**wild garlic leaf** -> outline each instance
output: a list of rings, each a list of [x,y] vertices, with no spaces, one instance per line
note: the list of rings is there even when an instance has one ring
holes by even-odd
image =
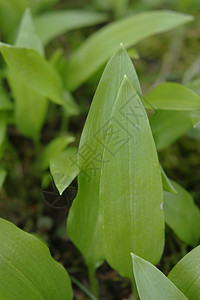
[[[181,111],[164,111],[158,110],[155,115],[151,116],[150,123],[154,138],[156,145],[157,150],[161,150],[169,146],[174,142],[182,135],[188,131],[193,125],[190,115],[191,112]]]
[[[47,99],[37,91],[28,85],[19,75],[15,70],[8,69],[8,75],[9,83],[11,87],[14,97],[15,103],[15,117],[16,123],[21,132],[26,136],[38,141],[40,131],[44,123],[48,105]],[[18,32],[16,41],[14,46],[30,49],[36,50],[38,53],[43,54],[43,49],[39,37],[35,33],[34,25],[33,23],[31,14],[29,9],[27,9],[24,14],[21,21]]]
[[[130,254],[131,251],[155,264],[159,261],[163,251],[164,243],[164,215],[162,207],[163,198],[161,174],[159,162],[147,115],[140,99],[127,77],[125,76],[120,88],[114,105],[110,114],[110,118],[107,124],[102,124],[104,131],[99,131],[98,138],[104,141],[104,148],[102,160],[102,168],[100,180],[100,199],[99,203],[102,241],[106,258],[109,264],[123,276],[131,278],[132,274],[132,264]]]
[[[44,123],[47,111],[48,105],[47,99],[29,86],[23,81],[21,79],[15,71],[8,72],[8,77],[10,86],[11,86],[15,102],[15,120],[17,125],[19,129],[25,136],[33,138],[34,140],[38,140],[39,135],[42,127]]]
[[[199,208],[195,204],[193,200],[191,195],[182,187],[177,183],[171,180],[171,182],[175,188],[178,193],[174,194],[168,192],[164,192],[164,206],[163,204],[165,219],[166,223],[172,228],[179,238],[187,244],[194,246],[196,246],[200,239],[200,213]]]
[[[77,155],[78,149],[74,148],[69,148],[61,152],[52,159],[50,161],[50,170],[53,177],[53,179],[58,190],[61,195],[63,192],[71,183],[77,176],[78,174],[77,159]]]
[[[168,277],[190,300],[196,300],[200,299],[200,271],[199,273],[200,267],[200,246],[198,246],[191,251],[182,258],[175,266],[171,271],[168,276]]]
[[[183,86],[177,83],[171,82],[166,82],[161,84],[155,88],[148,94],[145,97],[155,109],[164,110],[178,110],[187,111],[200,109],[200,96],[194,92],[190,89]]]
[[[74,90],[84,82],[104,64],[117,49],[120,42],[122,42],[126,48],[134,45],[145,38],[154,34],[169,30],[193,20],[194,17],[176,12],[166,11],[159,11],[144,12],[137,14],[135,14],[109,24],[104,27],[89,37],[76,51],[72,53],[69,59],[66,63],[65,75],[66,81],[66,85],[69,90]]]
[[[59,11],[55,11],[47,12],[36,17],[35,22],[36,30],[40,38],[44,45],[48,44],[49,42],[57,36],[62,34],[68,31],[88,26],[95,25],[99,23],[105,22],[107,19],[107,15],[102,13],[80,10],[69,10],[63,11],[65,10]]]
[[[1,242],[0,253],[0,298],[12,300],[21,299],[39,300],[50,299],[55,300],[72,299],[72,289],[70,279],[67,272],[64,267],[55,261],[52,257],[49,250],[44,243],[32,235],[25,232],[18,228],[13,224],[1,218],[0,221],[0,238]]]
[[[78,182],[78,194],[71,207],[68,218],[67,229],[69,237],[83,255],[88,265],[95,267],[101,264],[105,257],[104,255],[100,231],[99,208],[99,196],[100,180],[101,162],[103,151],[103,143],[105,142],[98,139],[98,135],[105,123],[109,121],[111,112],[116,99],[117,93],[125,73],[129,76],[131,82],[135,87],[138,93],[141,93],[140,85],[134,67],[123,46],[121,46],[114,56],[109,61],[104,71],[93,99],[92,103],[81,137],[79,147],[78,160],[77,164],[79,169]]]
[[[39,158],[40,163],[41,161],[41,166],[44,171],[49,165],[50,161],[51,160],[55,157],[62,151],[64,150],[66,146],[74,141],[74,137],[72,136],[61,136],[55,138],[48,143],[41,154]]]
[[[37,51],[30,49],[17,47],[2,43],[0,43],[0,50],[10,70],[18,74],[21,80],[27,84],[31,88],[43,96],[48,98],[54,102],[58,104],[62,104],[63,99],[62,92],[62,86],[61,79],[58,74],[48,61],[46,61]]]
[[[142,300],[179,300],[186,300],[188,299],[170,280],[157,268],[149,262],[139,257],[132,253],[133,269],[135,279],[140,298]]]
[[[30,9],[26,9],[24,14],[21,20],[20,26],[19,27],[17,36],[15,44],[16,47],[21,47],[35,50],[42,55],[44,55],[44,50],[41,42],[39,37],[36,33],[34,24],[32,18],[31,14]]]

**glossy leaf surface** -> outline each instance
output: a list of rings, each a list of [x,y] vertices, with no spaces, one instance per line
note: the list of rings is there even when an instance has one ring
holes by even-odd
[[[69,148],[57,155],[52,159],[50,161],[50,170],[54,180],[56,186],[60,194],[64,193],[63,192],[70,184],[75,178],[78,174],[77,159],[77,149],[75,148]]]
[[[111,111],[116,99],[117,93],[125,73],[129,76],[130,81],[134,85],[137,92],[141,93],[139,82],[135,70],[131,61],[123,47],[122,46],[109,61],[104,71],[94,97],[82,134],[79,146],[78,163],[79,172],[78,181],[78,194],[71,207],[68,218],[68,235],[73,242],[81,252],[86,260],[87,264],[95,267],[102,263],[104,256],[100,232],[99,215],[99,190],[101,165],[103,150],[103,141],[98,139],[98,135],[105,123],[109,122]]]
[[[98,138],[104,141],[104,150],[102,160],[102,166],[100,186],[100,213],[102,240],[103,242],[105,255],[108,263],[122,275],[131,278],[132,270],[132,264],[130,254],[131,251],[155,264],[159,261],[162,254],[164,243],[164,215],[161,205],[163,201],[161,173],[156,150],[146,112],[139,97],[126,76],[119,90],[115,103],[112,109],[109,121],[105,128],[105,132],[100,132]]]
[[[175,266],[171,271],[168,276],[171,281],[191,300],[196,300],[200,299],[200,271],[199,273],[200,267],[200,246],[198,246],[182,258]]]
[[[56,299],[54,300],[72,299],[72,291],[70,279],[65,269],[53,259],[46,245],[37,238],[32,235],[25,232],[18,228],[13,224],[3,219],[0,219],[0,238],[1,242],[0,251],[0,298],[12,300],[19,299],[24,300],[28,299],[33,300],[38,299]]]
[[[133,269],[136,283],[139,293],[140,299],[143,300],[180,300],[187,300],[187,298],[162,272],[150,263],[139,257],[133,254],[132,255],[133,265]]]

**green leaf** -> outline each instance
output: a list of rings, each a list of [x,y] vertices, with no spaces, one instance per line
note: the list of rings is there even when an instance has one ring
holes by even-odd
[[[2,187],[6,177],[7,173],[7,171],[1,167],[0,168],[0,191]]]
[[[164,110],[183,110],[181,111],[195,110],[200,109],[200,96],[199,96],[194,92],[188,88],[185,87],[177,83],[170,82],[166,82],[161,84],[154,89],[147,95],[145,97],[155,109]]]
[[[163,191],[170,192],[170,193],[174,193],[176,194],[177,192],[173,185],[167,176],[162,167],[163,166],[160,166],[161,168],[162,183],[163,187]]]
[[[9,81],[15,100],[15,115],[16,123],[21,132],[26,136],[33,138],[35,140],[37,140],[41,129],[45,119],[47,108],[48,103],[44,96],[39,93],[34,89],[29,86],[14,70],[9,70],[8,75]],[[19,47],[22,47],[35,50],[39,53],[43,54],[43,49],[40,41],[38,37],[35,33],[35,31],[31,15],[29,9],[25,11],[25,12],[22,18],[18,33],[17,39],[15,45]]]
[[[4,91],[0,89],[0,111],[7,110],[12,110],[13,108],[13,104],[10,100],[8,96]]]
[[[78,169],[76,161],[77,161],[77,152],[78,152],[76,148],[69,148],[55,156],[54,158],[50,160],[50,170],[53,177],[53,179],[58,190],[61,195],[63,192],[77,176],[78,174]]]
[[[16,123],[21,132],[26,136],[37,140],[41,129],[44,123],[48,105],[47,99],[29,86],[18,76],[16,72],[10,71],[8,75],[10,85],[12,89],[15,101],[15,117]]]
[[[66,64],[66,68],[64,78],[66,78],[66,85],[69,90],[74,90],[89,78],[100,66],[104,64],[117,49],[120,42],[122,42],[125,47],[129,47],[137,43],[147,37],[179,26],[192,20],[192,16],[181,14],[176,12],[164,11],[154,11],[150,12],[144,12],[136,15],[132,15],[123,19],[109,24],[88,38],[83,45],[72,54]]]
[[[36,34],[35,29],[30,11],[30,9],[26,9],[26,10],[22,18],[19,28],[17,38],[15,44],[16,47],[20,47],[24,48],[31,49],[35,50],[42,55],[44,55],[44,50],[38,35]]]
[[[7,41],[13,38],[16,29],[20,21],[22,15],[26,7],[28,6],[29,0],[9,0],[3,1],[5,0],[0,0],[0,25],[1,31],[4,35]]]
[[[160,206],[163,201],[161,174],[156,150],[151,131],[147,115],[140,99],[135,90],[129,81],[125,76],[110,114],[110,118],[107,124],[102,124],[103,130],[98,133],[98,139],[104,142],[104,150],[102,158],[102,166],[100,186],[100,209],[101,231],[104,248],[104,252],[108,263],[122,275],[131,278],[132,274],[132,264],[129,252],[133,251],[142,257],[154,263],[159,261],[163,251],[164,243],[164,213]]]
[[[97,24],[103,22],[107,20],[107,16],[108,15],[90,11],[76,10],[70,10],[64,11],[60,11],[48,12],[41,15],[36,18],[35,23],[36,29],[44,45],[49,42],[57,36],[62,34],[65,32],[76,29]]]
[[[74,137],[70,136],[65,136],[61,137],[58,137],[54,139],[46,146],[41,155],[39,159],[41,162],[41,166],[43,170],[47,168],[49,164],[50,160],[51,160],[63,150],[66,146],[74,141]]]
[[[79,146],[78,165],[79,170],[78,181],[78,194],[71,207],[69,213],[67,227],[68,234],[70,238],[83,255],[88,265],[95,267],[101,264],[105,257],[103,252],[103,248],[101,239],[99,219],[99,193],[100,177],[101,161],[103,152],[103,148],[96,136],[99,131],[105,123],[109,121],[111,111],[116,99],[117,93],[125,73],[128,75],[136,90],[141,93],[139,82],[135,70],[131,61],[123,47],[121,47],[113,57],[109,61],[105,69],[93,99],[91,107],[82,133]]]
[[[200,278],[200,246],[198,246],[181,259],[175,266],[171,271],[168,276],[171,281],[191,300],[196,300],[200,299],[200,290],[199,286]]]
[[[11,71],[17,73],[21,80],[27,84],[31,88],[43,96],[48,98],[57,104],[61,104],[63,100],[62,97],[62,85],[61,80],[57,72],[53,68],[39,53],[32,49],[20,48],[2,43],[0,43],[0,49],[3,56]]]
[[[157,111],[155,115],[150,119],[150,123],[152,130],[157,149],[157,150],[161,150],[169,146],[174,142],[182,135],[188,131],[193,125],[190,115],[188,112],[180,111]]]
[[[72,95],[72,94],[67,91],[65,91],[63,95],[63,106],[64,114],[68,117],[74,115],[72,116],[77,115],[80,113],[80,109]]]
[[[164,205],[163,205],[166,223],[172,228],[179,238],[187,244],[191,245],[196,246],[200,239],[200,213],[199,209],[195,204],[191,196],[187,191],[174,181],[171,181],[173,185],[177,191],[177,194],[167,193],[169,192],[164,192]]]
[[[139,257],[132,253],[133,269],[136,283],[139,294],[141,300],[186,300],[187,298],[160,270],[147,261]]]
[[[3,219],[0,219],[0,239],[1,243],[0,252],[0,298],[5,299],[14,300],[19,299],[23,300],[28,299],[33,300],[38,299],[50,299],[55,300],[72,299],[72,291],[70,279],[66,271],[63,266],[54,261],[50,254],[49,249],[37,238],[30,234],[26,233],[11,223]]]

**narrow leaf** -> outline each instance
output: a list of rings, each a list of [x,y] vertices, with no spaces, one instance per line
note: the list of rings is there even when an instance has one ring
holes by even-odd
[[[120,88],[108,122],[102,125],[103,130],[99,131],[98,138],[100,141],[104,141],[104,150],[102,160],[102,166],[100,186],[100,213],[102,240],[104,247],[104,252],[108,263],[122,275],[131,278],[132,270],[132,265],[130,256],[130,252],[133,251],[142,257],[154,263],[158,262],[162,254],[164,243],[164,213],[160,206],[163,201],[161,176],[159,164],[155,146],[146,113],[141,101],[127,77],[126,76]]]
[[[150,123],[152,130],[157,149],[157,150],[161,150],[169,146],[185,133],[190,129],[193,125],[190,115],[188,112],[180,111],[157,111],[155,115],[150,119]]]
[[[0,43],[0,49],[3,56],[11,71],[16,72],[21,79],[23,81],[30,87],[37,92],[53,101],[58,104],[62,104],[62,88],[61,79],[51,65],[51,64],[46,61],[39,53],[32,49],[20,48],[12,46],[2,43]]]
[[[30,9],[26,9],[26,10],[22,18],[18,32],[17,38],[15,44],[16,47],[20,47],[24,48],[31,49],[35,50],[42,55],[44,54],[44,51],[40,40],[38,35],[36,34],[35,29],[30,11]]]
[[[187,298],[160,270],[147,261],[139,257],[132,253],[133,268],[135,279],[139,294],[141,300],[178,300],[186,300]]]
[[[200,299],[200,271],[199,273],[200,267],[200,246],[198,246],[181,259],[175,266],[171,271],[168,276],[171,281],[191,300],[196,300]]]
[[[165,220],[168,225],[172,228],[179,238],[187,244],[191,245],[196,246],[200,239],[200,212],[197,206],[195,205],[191,196],[187,191],[174,181],[171,181],[177,192],[177,194],[167,193],[169,192],[164,192],[164,208]]]
[[[46,245],[37,238],[30,234],[26,233],[11,223],[3,219],[0,219],[0,238],[1,242],[0,253],[0,298],[12,300],[19,299],[28,299],[32,300],[36,299],[40,300],[49,299],[55,300],[72,299],[72,291],[70,279],[65,269],[52,258]]]
[[[120,42],[122,42],[125,47],[129,47],[137,43],[147,37],[179,26],[192,20],[192,16],[181,14],[176,12],[164,11],[153,11],[151,12],[144,12],[136,15],[132,15],[121,20],[109,24],[88,38],[82,46],[73,53],[66,65],[65,75],[67,88],[71,90],[74,90],[90,77],[101,65],[105,63],[108,59],[117,49]]]
[[[74,141],[74,137],[70,136],[65,136],[61,137],[58,137],[52,140],[44,149],[39,159],[41,162],[41,166],[43,170],[47,168],[51,159],[52,159],[62,151],[66,146]]]
[[[50,170],[54,180],[56,186],[60,194],[64,193],[63,192],[77,176],[78,175],[78,171],[77,164],[73,162],[77,162],[77,149],[75,148],[69,148],[55,156],[54,158],[50,160]]]
[[[48,12],[38,16],[35,21],[36,30],[42,41],[44,45],[49,42],[57,36],[62,34],[65,32],[76,29],[97,24],[103,22],[107,20],[107,15],[99,13],[90,11],[69,10],[65,11],[60,11]]]
[[[16,123],[21,132],[26,136],[38,141],[40,131],[45,119],[46,114],[47,110],[47,101],[44,96],[39,93],[34,89],[27,84],[14,70],[9,70],[8,75],[9,82],[15,99],[15,115]],[[22,47],[35,50],[42,54],[43,50],[41,43],[38,37],[35,33],[35,30],[29,8],[24,14],[21,21],[15,45],[19,47]]]
[[[111,111],[116,99],[117,93],[124,75],[126,73],[129,77],[137,92],[141,93],[139,82],[135,70],[131,61],[123,47],[121,47],[109,61],[102,76],[94,97],[81,137],[79,146],[78,163],[76,160],[74,164],[78,164],[79,171],[78,180],[78,194],[72,205],[69,212],[67,228],[69,237],[81,252],[86,260],[88,265],[95,267],[101,264],[105,256],[104,255],[100,231],[99,216],[99,196],[100,174],[103,149],[101,142],[98,139],[98,133],[104,124],[109,121]]]
[[[180,110],[185,111],[200,109],[200,96],[188,88],[185,87],[177,83],[170,82],[166,82],[161,84],[154,89],[147,95],[145,96],[150,103],[155,109],[164,110]]]

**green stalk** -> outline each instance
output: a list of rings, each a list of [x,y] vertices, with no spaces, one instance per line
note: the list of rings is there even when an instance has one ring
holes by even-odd
[[[90,286],[92,291],[95,295],[96,296],[98,297],[99,295],[99,285],[98,281],[96,277],[96,269],[93,265],[89,265],[88,268],[88,273]]]
[[[91,300],[98,300],[89,290],[76,279],[74,277],[70,276],[72,282],[78,286],[89,298]]]

